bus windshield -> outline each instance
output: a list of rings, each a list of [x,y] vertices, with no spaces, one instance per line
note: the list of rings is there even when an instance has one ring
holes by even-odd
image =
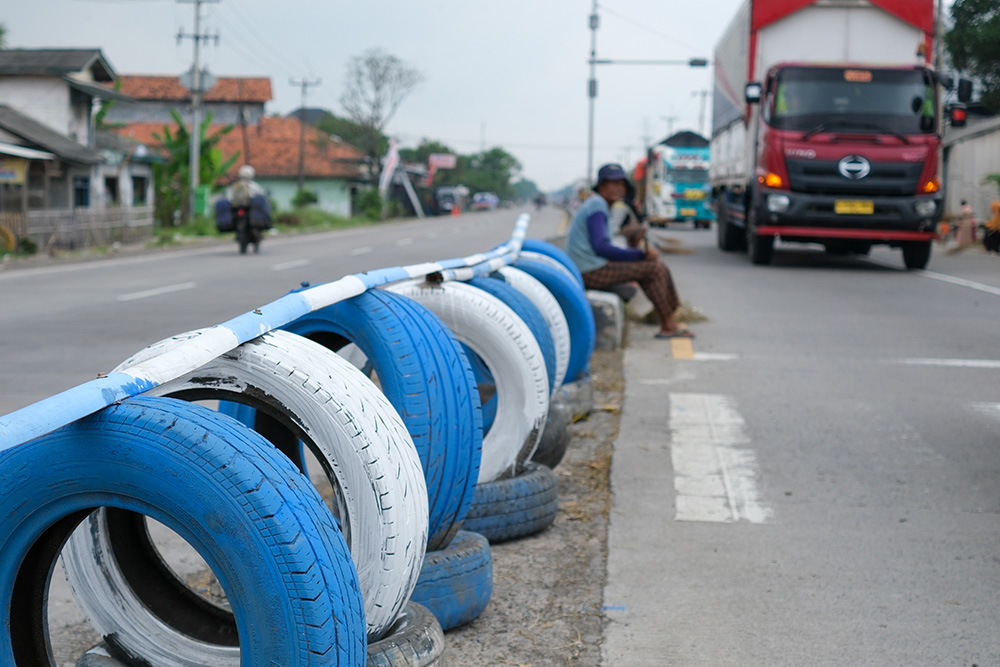
[[[851,68],[824,68],[790,67],[781,70],[777,76],[770,125],[779,129],[810,131],[846,131],[862,133],[915,134],[936,132],[936,104],[934,87],[928,74],[920,69],[899,70]]]

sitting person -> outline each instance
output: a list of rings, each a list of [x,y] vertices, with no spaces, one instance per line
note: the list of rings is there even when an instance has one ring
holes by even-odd
[[[693,333],[679,326],[672,317],[680,303],[669,269],[659,260],[659,252],[647,243],[639,244],[646,247],[623,248],[611,243],[611,223],[610,207],[625,198],[628,186],[627,176],[619,164],[607,164],[600,168],[593,195],[586,199],[573,217],[566,244],[566,251],[580,270],[586,289],[605,289],[617,283],[636,281],[652,303],[660,321],[660,330],[655,336],[659,338],[694,337]]]

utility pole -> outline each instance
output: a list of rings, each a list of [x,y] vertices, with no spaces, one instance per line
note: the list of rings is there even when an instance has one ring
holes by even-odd
[[[595,99],[597,95],[596,64],[596,44],[597,30],[599,26],[599,17],[597,13],[598,1],[593,0],[592,12],[589,18],[589,25],[591,32],[590,75],[588,83],[589,112],[588,135],[587,184],[593,183],[593,156],[594,134],[594,119]]]
[[[195,5],[194,32],[186,35],[182,30],[177,34],[178,43],[185,38],[193,39],[194,47],[192,74],[192,126],[190,135],[189,186],[189,211],[190,219],[194,219],[195,212],[196,190],[199,184],[200,156],[200,128],[201,120],[200,116],[203,88],[200,58],[200,46],[202,41],[213,38],[217,41],[218,35],[201,34],[201,5],[205,3],[216,3],[220,0],[176,0],[181,3],[191,3]]]
[[[298,81],[291,79],[289,81],[290,85],[301,87],[301,102],[299,118],[300,122],[300,140],[299,155],[298,178],[298,192],[304,191],[304,167],[305,137],[306,119],[305,121],[307,90],[312,86],[318,86],[321,82],[320,78],[313,81],[305,79]]]
[[[698,124],[699,134],[705,137],[704,125],[706,105],[706,100],[710,91],[706,89],[698,91],[693,91],[692,95],[696,97],[700,96],[699,119]]]

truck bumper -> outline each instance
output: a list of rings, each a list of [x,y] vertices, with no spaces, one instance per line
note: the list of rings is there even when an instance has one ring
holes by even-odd
[[[786,240],[814,241],[820,238],[869,240],[874,243],[883,242],[929,240],[935,238],[937,225],[942,209],[940,197],[870,197],[818,195],[763,190],[757,203],[758,216],[757,234],[780,236]],[[871,208],[871,213],[852,214],[835,212],[838,202],[860,202]],[[789,203],[784,210],[773,211],[776,197],[780,203],[783,196]]]

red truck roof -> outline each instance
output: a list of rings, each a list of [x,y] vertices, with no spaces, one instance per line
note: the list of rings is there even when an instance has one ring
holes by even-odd
[[[934,21],[934,7],[933,0],[869,0],[872,4],[908,23],[928,33],[933,33]],[[816,0],[755,0],[752,4],[751,30],[754,32],[775,22],[816,2]]]

